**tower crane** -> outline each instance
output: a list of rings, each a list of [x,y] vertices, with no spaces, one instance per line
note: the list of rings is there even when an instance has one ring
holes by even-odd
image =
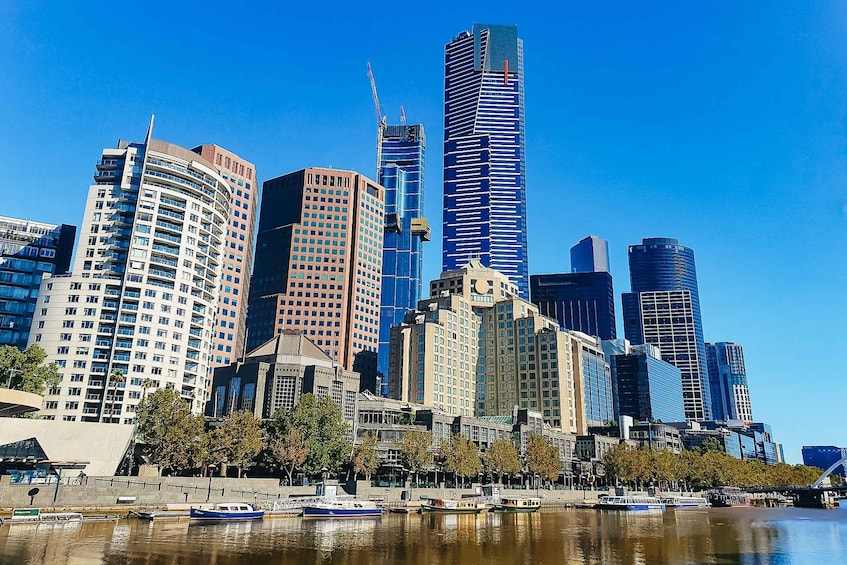
[[[387,119],[383,112],[379,101],[375,79],[370,62],[367,63],[368,71],[368,75],[370,82],[378,123],[377,148],[377,174],[378,174],[381,161],[381,148],[384,131],[387,126]]]

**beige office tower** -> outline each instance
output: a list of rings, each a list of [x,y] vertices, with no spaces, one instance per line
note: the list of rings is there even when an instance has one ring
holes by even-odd
[[[258,347],[286,329],[300,330],[331,358],[341,363],[346,370],[352,370],[356,354],[362,351],[376,352],[378,344],[384,221],[384,187],[357,172],[322,168],[308,168],[264,182],[255,262],[249,300],[247,345],[248,351]]]
[[[89,190],[72,274],[43,278],[29,341],[41,345],[59,368],[62,383],[46,391],[42,417],[46,419],[133,424],[136,409],[144,394],[161,387],[175,388],[197,414],[203,413],[208,384],[215,316],[224,264],[224,247],[233,189],[211,162],[184,148],[150,138],[153,123],[143,143],[119,142],[116,149],[104,149]]]
[[[230,185],[232,192],[230,208],[230,218],[227,228],[223,251],[221,255],[223,266],[211,353],[211,368],[225,366],[243,356],[246,340],[246,323],[250,278],[253,262],[255,225],[259,199],[259,189],[255,166],[233,153],[213,144],[197,146],[192,150],[214,165],[219,173]]]
[[[545,422],[568,433],[577,431],[574,367],[571,338],[566,332],[560,331],[555,320],[540,315],[535,305],[519,298],[518,287],[503,274],[473,261],[461,269],[444,272],[440,279],[430,282],[431,298],[421,301],[417,310],[408,314],[403,324],[392,329],[389,360],[389,396],[406,401],[434,405],[452,414],[486,416],[511,414],[514,406],[543,412]]]

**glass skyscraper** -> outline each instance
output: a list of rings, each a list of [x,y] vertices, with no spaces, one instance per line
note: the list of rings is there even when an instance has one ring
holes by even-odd
[[[742,345],[725,342],[719,342],[714,344],[709,343],[705,344],[713,412],[712,417],[716,420],[741,420],[750,423],[753,419],[747,378]]]
[[[507,275],[518,287],[523,299],[529,296],[526,212],[524,94],[523,45],[517,34],[517,26],[474,24],[472,32],[462,32],[446,46],[445,67],[443,265],[443,271],[456,270],[474,259]]]
[[[377,372],[383,376],[379,392],[387,395],[387,381],[384,377],[388,370],[390,328],[403,322],[405,313],[416,308],[422,292],[422,243],[430,240],[430,230],[427,220],[423,218],[425,138],[423,125],[389,125],[380,127],[377,180],[385,189],[385,221],[383,242],[382,287],[380,303],[380,321]]]
[[[596,272],[609,272],[608,242],[596,236],[590,235],[583,239],[570,249],[571,267],[571,272],[575,273]]]
[[[682,375],[686,419],[707,420],[711,418],[711,399],[701,318],[694,254],[692,249],[679,244],[676,238],[644,238],[641,244],[629,246],[629,257],[631,292],[622,295],[625,337],[635,344],[651,344],[659,347],[663,359],[679,368]]]
[[[615,371],[617,408],[616,416],[624,415],[633,417],[637,421],[660,420],[664,422],[677,422],[685,420],[681,375],[678,368],[660,359],[658,349],[651,346],[635,346],[630,354],[615,356]]]

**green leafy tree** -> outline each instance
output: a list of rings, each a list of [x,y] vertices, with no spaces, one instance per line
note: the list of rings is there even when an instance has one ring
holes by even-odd
[[[224,419],[222,425],[210,433],[209,451],[219,455],[220,462],[235,466],[238,471],[238,477],[241,477],[245,468],[250,465],[263,448],[261,420],[255,417],[252,412],[244,410],[233,412]]]
[[[347,436],[349,427],[344,421],[340,407],[328,397],[317,398],[311,394],[304,394],[294,410],[278,412],[269,426],[272,437],[281,437],[292,429],[298,429],[308,449],[307,459],[302,466],[304,472],[312,476],[320,475],[322,468],[326,467],[331,474],[337,474],[342,466],[348,461],[351,449]]]
[[[480,456],[478,446],[463,436],[459,435],[453,435],[450,440],[441,444],[441,449],[445,459],[445,469],[455,474],[460,479],[463,486],[467,477],[472,477],[480,473],[482,469],[482,463]]]
[[[158,467],[160,472],[169,471],[178,472],[202,464],[206,448],[206,437],[203,417],[192,415],[186,402],[173,388],[163,388],[149,395],[139,405],[137,412],[137,437],[144,446],[143,451],[150,462]]]
[[[291,428],[284,434],[273,439],[270,444],[270,451],[272,456],[277,463],[288,475],[288,484],[293,486],[293,473],[297,470],[305,463],[308,453],[308,448],[302,434],[295,428]]]
[[[12,346],[5,346],[0,349],[0,386],[5,386],[12,389],[43,395],[47,388],[58,385],[62,379],[55,363],[45,363],[47,353],[39,345],[33,344],[24,351]]]
[[[558,449],[550,443],[548,439],[538,434],[533,433],[528,436],[525,458],[528,470],[533,475],[538,475],[543,479],[549,481],[553,481],[557,480],[561,471],[561,464]]]
[[[486,450],[483,456],[484,465],[487,470],[495,476],[495,482],[500,482],[504,473],[509,475],[520,473],[522,466],[519,456],[519,453],[513,442],[507,439],[497,439]]]
[[[713,437],[707,437],[702,443],[700,449],[701,453],[705,454],[709,452],[725,452],[724,448],[720,441]]]
[[[415,476],[415,483],[419,482],[418,474],[421,470],[430,466],[433,460],[433,454],[431,450],[433,445],[433,437],[431,432],[416,430],[412,430],[406,432],[397,444],[400,452],[400,458],[404,466],[410,470]]]
[[[354,448],[352,459],[353,467],[355,474],[363,474],[366,480],[370,480],[371,475],[379,468],[381,461],[376,449],[379,436],[375,433],[368,433],[364,435],[361,443]]]

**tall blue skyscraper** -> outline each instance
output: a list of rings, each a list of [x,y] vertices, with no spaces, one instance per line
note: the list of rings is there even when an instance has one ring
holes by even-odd
[[[629,257],[631,292],[622,295],[625,337],[635,344],[651,344],[659,347],[663,359],[681,370],[686,418],[694,420],[709,420],[712,414],[711,400],[699,300],[699,296],[693,250],[680,244],[676,238],[644,238],[641,244],[629,246]]]
[[[705,343],[713,412],[712,418],[716,420],[741,420],[750,423],[753,419],[742,345],[725,342]]]
[[[385,189],[385,216],[379,342],[377,364],[377,373],[387,375],[390,337],[390,327],[402,323],[405,312],[415,309],[421,297],[422,283],[422,243],[430,240],[430,230],[427,220],[422,217],[424,204],[424,174],[425,140],[423,125],[381,125],[379,129],[379,147],[377,180]],[[383,378],[379,387],[387,394],[387,381]]]
[[[445,69],[443,271],[456,270],[474,259],[507,275],[519,288],[522,298],[529,299],[527,248],[523,45],[517,34],[517,26],[474,24],[472,33],[462,32],[446,46]]]

